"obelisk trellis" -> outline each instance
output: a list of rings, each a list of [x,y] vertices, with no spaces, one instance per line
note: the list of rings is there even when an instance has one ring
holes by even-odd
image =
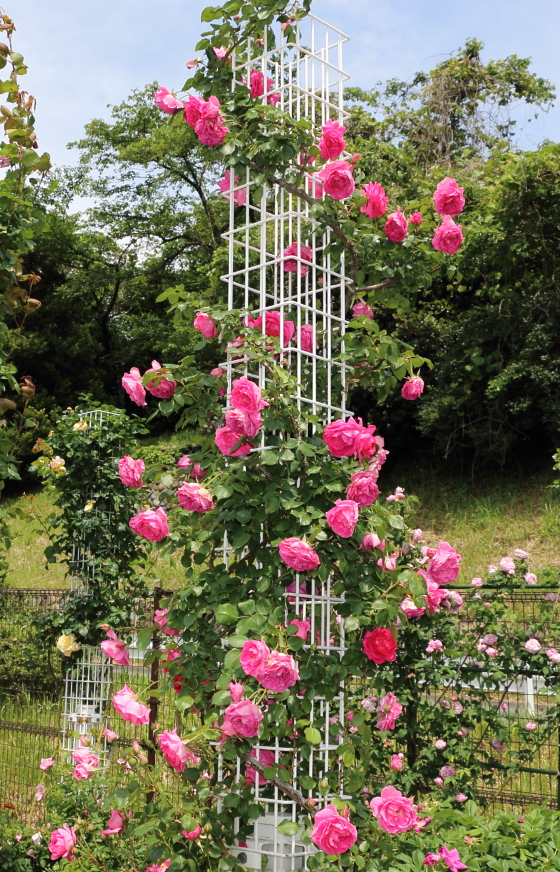
[[[263,185],[260,200],[255,200],[256,181],[236,170],[241,179],[234,187],[248,191],[242,221],[230,197],[229,270],[223,278],[228,284],[228,304],[230,309],[248,308],[254,318],[261,314],[265,332],[267,312],[280,312],[280,347],[298,381],[297,398],[299,407],[317,416],[325,424],[345,413],[345,365],[333,358],[333,349],[346,330],[344,257],[338,270],[334,270],[327,248],[331,240],[329,231],[317,228],[310,214],[310,203],[278,185]],[[342,47],[349,37],[314,16],[307,16],[296,29],[296,40],[289,41],[279,32],[276,48],[268,48],[267,43],[249,46],[248,61],[239,66],[233,56],[234,88],[249,80],[252,69],[263,73],[267,93],[279,93],[278,107],[296,119],[309,118],[316,126],[319,139],[320,127],[330,119],[344,123],[343,88],[348,77],[342,70]],[[297,821],[298,806],[276,787],[260,787],[256,777],[255,794],[266,805],[267,814],[255,822],[254,838],[234,853],[247,868],[261,870],[263,857],[267,857],[266,872],[287,872],[305,868],[305,855],[315,849],[294,836],[283,835],[276,827],[284,820]],[[345,650],[343,626],[337,626],[336,604],[341,601],[331,595],[330,581],[317,588],[295,575],[296,585],[286,609],[311,623],[310,639],[322,651],[342,656]],[[309,761],[294,758],[292,772],[283,776],[306,796],[311,795],[301,784],[302,775],[316,775],[319,760],[324,771],[340,770],[339,748],[343,735],[331,734],[331,718],[344,725],[344,690],[341,685],[339,696],[329,703],[316,697],[309,720],[321,729],[322,743],[313,748]],[[235,349],[235,366],[228,364],[228,379],[244,374],[264,388],[269,377],[263,368],[243,360],[242,349]],[[311,263],[300,258],[301,270],[284,271],[285,251],[295,242],[311,248]],[[273,752],[276,761],[293,750],[276,743],[255,748]],[[312,351],[301,350],[300,338],[303,325],[312,330]],[[296,324],[292,341],[284,342],[283,322],[288,318]],[[308,178],[308,191],[313,190],[312,174]],[[227,542],[224,555],[227,562]]]

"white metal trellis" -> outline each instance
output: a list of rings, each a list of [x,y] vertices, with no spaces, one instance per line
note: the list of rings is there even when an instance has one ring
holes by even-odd
[[[335,270],[328,248],[332,233],[319,229],[311,216],[309,203],[278,185],[262,184],[262,197],[255,201],[256,184],[247,169],[244,178],[230,183],[229,259],[227,274],[221,277],[228,283],[228,308],[247,308],[254,318],[262,316],[262,332],[266,332],[266,313],[280,313],[279,338],[281,353],[297,377],[296,402],[325,424],[345,413],[346,366],[332,355],[337,343],[341,351],[346,326],[344,255]],[[344,122],[343,89],[348,77],[342,69],[342,50],[348,36],[312,15],[297,25],[295,40],[289,40],[280,32],[275,47],[250,45],[248,59],[240,65],[233,56],[233,88],[250,79],[252,69],[264,74],[265,90],[262,101],[279,93],[278,106],[297,120],[307,118],[319,129],[329,119]],[[261,784],[255,772],[255,797],[266,806],[266,814],[255,822],[253,838],[231,851],[249,869],[262,869],[266,858],[266,872],[289,872],[306,868],[306,857],[314,849],[295,836],[281,835],[277,826],[284,820],[297,821],[298,806],[277,788]],[[344,628],[335,610],[340,600],[332,594],[330,581],[316,587],[296,575],[294,590],[286,595],[286,614],[311,622],[310,639],[323,652],[345,654]],[[300,776],[341,770],[339,748],[343,741],[344,709],[344,685],[332,702],[315,697],[309,717],[310,723],[321,731],[322,742],[311,750],[310,760],[294,759],[284,777],[306,796],[318,796],[317,792],[301,788]],[[252,365],[240,349],[231,349],[227,366],[230,387],[233,376],[247,375],[264,389],[269,377],[263,368]],[[299,256],[302,250],[288,256],[299,265],[296,271],[285,271],[286,249],[296,242],[311,249],[311,263]],[[255,748],[256,755],[268,750],[276,762],[293,751],[277,743]],[[246,192],[243,221],[234,212],[234,191]],[[311,350],[302,349],[302,335],[311,332]],[[292,337],[284,334],[284,324],[291,321],[296,326]],[[308,192],[318,193],[309,173]],[[224,560],[228,558],[227,540],[224,544]]]

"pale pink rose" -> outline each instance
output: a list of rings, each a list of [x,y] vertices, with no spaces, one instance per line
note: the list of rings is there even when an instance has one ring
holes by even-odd
[[[369,319],[373,319],[374,314],[372,308],[364,301],[357,301],[353,306],[353,317],[365,317]]]
[[[456,771],[454,767],[450,765],[444,765],[439,771],[440,776],[444,779],[444,781],[454,777],[456,773]]]
[[[531,586],[536,585],[538,580],[536,575],[533,573],[529,572],[524,575],[524,579],[527,584]]]
[[[387,210],[388,199],[381,184],[369,182],[364,187],[361,192],[362,196],[367,197],[367,203],[360,207],[360,212],[365,214],[370,218],[380,218]]]
[[[169,374],[169,370],[162,369],[160,365],[157,361],[153,360],[151,368],[146,371],[145,375],[148,373],[158,373],[159,377],[155,378],[146,385],[146,389],[153,395],[161,399],[168,399],[173,396],[177,385],[176,381],[165,378],[164,375]]]
[[[328,524],[335,533],[345,538],[349,538],[353,533],[359,518],[359,505],[353,500],[337,500],[334,507],[326,512],[325,516]]]
[[[42,839],[42,833],[40,832],[36,832],[31,835],[31,840],[34,845],[37,846],[41,843]]]
[[[441,787],[443,784],[443,779],[439,777],[435,777],[437,778],[434,778],[434,784],[439,787]]]
[[[45,786],[41,784],[40,784],[35,787],[35,800],[38,802],[42,801],[44,797],[45,793]]]
[[[118,470],[120,479],[123,484],[130,487],[137,488],[143,486],[142,474],[145,472],[145,465],[142,459],[135,460],[129,455],[122,457],[119,461],[119,466]]]
[[[256,706],[248,700],[241,700],[227,707],[224,714],[224,722],[221,728],[224,735],[229,736],[237,736],[245,738],[251,738],[257,736],[263,717],[262,711]]]
[[[105,836],[118,834],[124,829],[125,818],[121,812],[117,810],[112,810],[107,824],[107,828],[100,833]]]
[[[373,504],[376,500],[379,494],[379,489],[375,481],[374,475],[370,472],[366,470],[351,474],[351,483],[347,489],[347,496],[349,500],[356,502],[359,507],[365,507]]]
[[[158,744],[166,761],[179,773],[183,772],[188,763],[197,766],[200,764],[200,758],[189,751],[184,742],[177,733],[176,728],[171,731],[166,730],[158,734],[157,739]]]
[[[426,578],[426,574],[421,570],[417,574],[421,575],[426,579],[427,593],[425,597],[428,610],[430,614],[438,612],[441,604],[448,593],[444,590],[440,589],[438,585]]]
[[[114,695],[112,700],[115,709],[121,716],[125,720],[137,725],[149,723],[150,709],[145,705],[136,701],[135,693],[125,684],[123,688]]]
[[[244,643],[240,656],[240,663],[242,668],[246,675],[254,676],[259,681],[267,660],[271,653],[269,648],[263,640],[249,640]]]
[[[554,648],[547,648],[546,653],[547,657],[554,663],[560,663],[560,653]]]
[[[435,741],[435,745],[436,749],[440,750],[444,750],[447,746],[447,743],[443,740],[439,739]]]
[[[402,712],[403,707],[393,693],[389,692],[380,700],[377,708],[377,712],[379,716],[376,726],[379,730],[386,731],[394,729],[397,721]]]
[[[215,54],[218,59],[223,59],[227,54],[227,50],[223,48],[219,48],[213,47],[213,50]]]
[[[515,563],[513,559],[509,557],[505,557],[500,560],[499,564],[499,568],[503,571],[510,575],[514,575],[516,570]]]
[[[471,580],[471,585],[475,587],[479,587],[483,586],[483,579],[479,577],[476,577]]]
[[[129,373],[125,373],[122,377],[121,383],[123,387],[128,394],[131,400],[139,406],[143,406],[147,405],[145,400],[146,392],[144,387],[142,384],[142,378],[140,372],[137,367],[132,367]]]
[[[200,108],[200,116],[194,127],[195,133],[202,144],[212,147],[221,144],[224,140],[228,132],[228,128],[223,125],[223,119],[219,112],[220,108],[220,103],[217,97],[211,96],[207,102],[202,101],[203,105]]]
[[[197,312],[196,316],[193,322],[193,327],[203,334],[208,339],[214,338],[217,333],[217,328],[211,317],[207,313],[201,312]]]
[[[294,241],[284,252],[283,270],[286,272],[299,272],[301,276],[305,277],[308,272],[308,265],[299,261],[303,260],[309,263],[312,262],[313,253],[311,248]],[[296,260],[297,257],[301,260]]]
[[[101,642],[100,646],[105,655],[111,659],[116,663],[125,666],[130,666],[129,656],[124,641],[119,640],[113,630],[109,630],[107,633],[107,639]]]
[[[212,510],[214,506],[212,495],[207,489],[198,484],[194,483],[183,483],[177,492],[178,501],[183,508],[188,511],[193,511],[197,513],[203,513]]]
[[[413,213],[410,218],[410,223],[420,226],[422,224],[423,218],[422,212],[416,211],[418,212]]]
[[[279,545],[279,554],[282,561],[288,566],[298,572],[313,570],[317,568],[320,564],[320,560],[313,548],[298,538],[293,537],[283,540]]]
[[[395,771],[401,771],[403,768],[403,754],[393,754],[391,758],[391,769]]]
[[[258,758],[255,751],[253,748],[250,752],[250,756],[255,757],[262,764],[268,768],[272,766],[276,763],[274,752],[263,749],[259,749]],[[257,776],[256,770],[251,766],[246,766],[245,774],[246,776],[246,785],[255,783]],[[258,778],[259,786],[262,786],[268,783],[266,779],[259,773]]]
[[[256,320],[249,319],[248,326],[261,331],[262,333],[264,323],[264,331],[265,335],[273,337],[280,337],[280,329],[281,313],[276,310],[273,310],[264,312],[264,316],[260,314]],[[295,332],[295,325],[293,321],[284,317],[283,328],[283,343],[286,347],[290,342]]]
[[[219,378],[223,377],[226,373],[228,371],[224,368],[219,366],[214,368],[210,371],[210,375]]]
[[[323,183],[325,193],[334,199],[339,200],[345,199],[351,195],[355,189],[355,183],[352,172],[353,168],[348,162],[342,160],[338,160],[328,164],[319,172],[316,175]]]
[[[446,216],[443,220],[442,224],[436,228],[434,236],[432,240],[432,245],[435,250],[451,255],[456,253],[462,245],[463,239],[462,226],[455,224],[452,218]]]
[[[462,803],[468,800],[468,796],[463,793],[458,793],[455,797],[455,801]]]
[[[356,453],[356,449],[363,426],[353,418],[350,418],[346,421],[339,419],[329,424],[324,428],[323,435],[323,441],[327,446],[332,456],[339,458],[352,456]]]
[[[485,651],[485,653],[487,656],[492,658],[497,656],[499,652],[498,651],[498,650],[492,647],[487,647]]]
[[[428,645],[425,650],[429,654],[433,653],[437,651],[441,653],[444,649],[443,643],[439,640],[433,639],[429,641]]]
[[[11,161],[10,159],[7,155],[4,155],[0,156],[0,168],[5,168],[11,165]]]
[[[514,556],[518,559],[522,560],[526,560],[529,559],[529,554],[525,551],[523,549],[517,548],[514,551]]]
[[[185,830],[181,831],[183,836],[190,841],[194,841],[199,838],[202,832],[202,828],[201,828],[200,824],[197,824],[194,830],[188,832]]]
[[[525,730],[530,731],[534,731],[538,729],[538,725],[534,722],[527,722],[525,726]]]
[[[538,640],[534,638],[530,638],[525,644],[525,648],[529,653],[533,654],[537,653],[541,650],[541,646]]]
[[[460,562],[462,558],[449,543],[440,540],[439,544],[437,549],[427,549],[427,555],[431,558],[428,565],[427,574],[429,579],[439,585],[451,583],[455,581],[460,571]]]
[[[55,762],[53,758],[49,757],[50,758],[42,758],[39,767],[42,770],[47,770],[53,766]]]
[[[267,689],[273,692],[283,692],[296,683],[299,679],[299,673],[296,662],[292,656],[288,654],[276,651],[272,651],[267,658],[261,671],[256,677],[260,684]]]
[[[497,572],[497,568],[495,565],[491,564],[488,567],[488,574],[494,574]]]
[[[397,487],[394,494],[389,495],[386,499],[387,501],[392,502],[407,498],[402,487]]]
[[[244,686],[236,682],[229,682],[229,691],[233,702],[237,702],[242,699],[244,691]]]
[[[130,528],[137,534],[150,541],[160,541],[169,535],[169,530],[167,522],[167,516],[163,508],[160,507],[156,510],[145,510],[140,512],[128,521]]]
[[[230,399],[232,406],[236,409],[240,409],[254,415],[270,405],[262,399],[261,390],[256,384],[245,377],[242,377],[232,382],[232,390]]]
[[[66,823],[62,827],[52,831],[50,842],[48,848],[51,854],[51,860],[65,859],[72,862],[73,858],[72,853],[76,845],[77,840],[76,836],[75,827],[70,828]]]
[[[445,597],[442,601],[443,606],[449,611],[456,612],[463,606],[464,601],[461,595],[456,591],[450,590],[446,592]]]
[[[423,608],[418,608],[411,597],[406,597],[400,605],[400,608],[405,614],[408,619],[411,619],[415,617],[420,617],[424,615],[427,609]]]
[[[370,807],[373,813],[377,817],[378,823],[381,829],[392,834],[407,832],[413,828],[417,821],[417,813],[412,800],[406,797],[398,790],[391,786],[387,786],[382,789],[380,797],[376,797],[370,801]]]
[[[311,838],[315,845],[322,851],[330,855],[346,853],[357,840],[357,830],[348,818],[348,808],[344,809],[344,814],[340,814],[334,805],[329,805],[315,814]]]
[[[205,103],[204,99],[191,95],[184,105],[184,117],[187,124],[194,128],[200,119],[202,108]]]
[[[169,607],[164,609],[156,610],[154,613],[154,623],[162,630],[165,635],[176,637],[180,635],[178,630],[168,627],[168,619]]]
[[[181,457],[177,462],[177,467],[181,469],[188,469],[192,466],[192,462],[190,456],[185,454],[181,456]]]
[[[240,178],[237,176],[233,176],[233,184],[232,181],[232,173],[230,169],[226,170],[224,179],[217,183],[221,193],[226,199],[231,200],[232,194],[231,188],[236,186],[240,182]],[[247,188],[240,188],[233,191],[233,200],[236,206],[242,206],[246,204],[247,198]]]
[[[500,753],[504,751],[505,747],[500,741],[496,739],[491,739],[490,744]]]
[[[236,433],[247,436],[249,438],[254,438],[259,432],[263,423],[260,413],[254,413],[246,412],[241,409],[232,409],[225,413],[226,426],[231,430]]]
[[[419,528],[417,528],[413,530],[411,538],[413,543],[418,543],[422,541],[423,535],[423,531]]]
[[[317,144],[319,149],[321,158],[325,160],[334,160],[340,156],[345,149],[345,144],[344,135],[346,128],[337,122],[329,119],[326,124],[322,127],[322,135]]]
[[[215,435],[215,443],[222,454],[226,456],[236,457],[246,455],[250,453],[252,448],[251,444],[245,441],[237,448],[233,450],[234,446],[241,440],[245,439],[244,435],[233,432],[227,425],[226,427],[218,428]]]
[[[319,346],[317,340],[314,341],[314,329],[312,324],[303,324],[300,329],[298,346],[302,350],[311,353]]]
[[[436,211],[443,216],[455,216],[461,213],[465,204],[463,193],[464,188],[458,186],[456,180],[452,178],[445,177],[437,186],[433,196]]]
[[[384,551],[385,545],[385,540],[380,540],[376,533],[371,534],[367,534],[364,537],[360,546],[360,549],[364,551],[369,552],[375,548],[378,548],[382,551]]]
[[[293,635],[300,638],[305,642],[310,631],[311,625],[310,621],[302,621],[295,619],[290,621],[290,625],[295,625],[297,628],[297,632]]]
[[[384,226],[384,230],[385,234],[390,241],[397,243],[403,242],[408,232],[408,222],[403,213],[399,209],[397,211],[389,215]]]
[[[103,736],[104,736],[107,742],[111,743],[119,738],[118,734],[112,730],[108,728],[105,728],[103,732]]]
[[[194,59],[186,62],[186,66],[188,70],[193,69],[197,66],[200,61],[200,59]]]
[[[159,90],[153,93],[154,99],[159,109],[167,114],[172,114],[178,110],[183,109],[183,103],[179,100],[164,87],[160,86]]]
[[[372,631],[367,631],[363,640],[363,650],[367,657],[378,665],[381,665],[386,662],[396,661],[397,643],[390,630],[386,628],[377,628]]]
[[[424,381],[419,377],[412,377],[405,382],[401,390],[402,397],[408,400],[415,400],[424,392]]]
[[[450,872],[459,872],[468,868],[466,865],[461,862],[457,849],[451,850],[442,845],[439,850],[439,854],[441,859],[447,866]]]

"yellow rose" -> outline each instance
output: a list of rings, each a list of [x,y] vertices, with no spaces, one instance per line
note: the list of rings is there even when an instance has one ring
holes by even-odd
[[[96,501],[95,499],[90,499],[85,505],[83,510],[84,512],[88,512],[92,511],[95,505]]]
[[[55,456],[48,464],[49,467],[53,472],[62,474],[66,472],[64,459],[59,456]]]
[[[61,635],[58,640],[56,646],[59,651],[65,656],[69,657],[73,653],[81,649],[81,647],[78,643],[74,634],[68,635]]]
[[[88,422],[84,420],[81,420],[74,424],[72,429],[76,432],[85,431],[88,429]]]

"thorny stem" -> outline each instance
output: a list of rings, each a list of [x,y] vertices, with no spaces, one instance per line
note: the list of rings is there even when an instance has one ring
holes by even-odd
[[[315,810],[312,804],[305,798],[301,792],[291,785],[279,778],[275,776],[266,780],[272,784],[288,796],[309,814],[314,818],[315,814]],[[263,778],[267,767],[263,764],[255,757],[253,757],[249,754],[245,754],[242,758],[246,764],[255,769]]]

